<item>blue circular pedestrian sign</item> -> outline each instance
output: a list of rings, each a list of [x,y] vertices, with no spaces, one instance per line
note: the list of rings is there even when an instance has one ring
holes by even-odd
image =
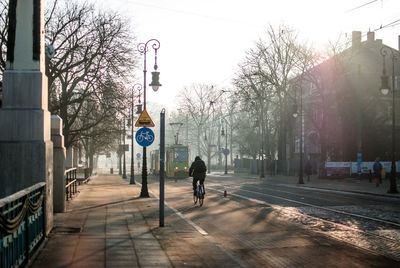
[[[155,138],[154,132],[149,128],[143,127],[144,128],[140,128],[136,133],[135,137],[136,141],[140,146],[145,147],[146,147],[152,144]]]

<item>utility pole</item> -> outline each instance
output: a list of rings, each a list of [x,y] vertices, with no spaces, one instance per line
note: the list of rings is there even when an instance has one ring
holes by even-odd
[[[357,165],[358,177],[361,178],[362,172],[362,138],[361,134],[362,126],[361,101],[361,90],[360,81],[360,64],[358,64],[358,73],[357,94]]]

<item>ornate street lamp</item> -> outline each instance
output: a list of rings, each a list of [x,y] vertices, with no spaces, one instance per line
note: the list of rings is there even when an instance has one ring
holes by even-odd
[[[123,171],[122,178],[126,179],[126,160],[125,145],[126,139],[125,141],[126,135],[126,127],[125,116],[124,114],[123,123],[124,127],[123,128]]]
[[[222,127],[221,136],[225,136],[225,148],[224,152],[225,156],[225,170],[224,174],[228,174],[227,163],[228,155],[226,149],[227,151],[227,136],[228,138],[227,129],[227,123],[226,126],[226,133],[225,133],[223,125]]]
[[[264,169],[264,149],[264,104],[262,101],[261,106],[261,164],[260,179],[261,179],[265,178]]]
[[[119,166],[119,175],[122,175],[122,145],[121,138],[122,140],[122,132],[121,128],[122,130],[121,122],[118,122],[119,132],[119,145],[118,150]]]
[[[294,104],[293,109],[293,117],[296,118],[300,116],[300,137],[299,148],[299,175],[298,184],[304,184],[303,175],[303,124],[302,105],[302,87],[300,87],[300,111],[298,111],[297,106],[297,104]]]
[[[160,42],[156,39],[151,39],[144,43],[140,43],[137,48],[140,53],[144,55],[144,67],[143,71],[144,75],[144,81],[143,85],[144,95],[143,102],[144,110],[146,110],[146,76],[147,72],[146,67],[146,55],[149,48],[148,46],[151,45],[155,52],[155,57],[154,72],[152,72],[152,82],[148,85],[153,88],[154,91],[157,91],[161,85],[159,82],[159,72],[157,72],[158,67],[157,64],[157,52],[160,47]],[[143,146],[143,152],[142,175],[142,185],[141,190],[140,197],[149,197],[148,189],[147,184],[147,163],[146,146]]]
[[[385,58],[389,51],[391,56],[392,64],[392,160],[391,167],[390,188],[387,193],[398,193],[396,182],[396,166],[395,162],[396,156],[395,150],[396,146],[395,131],[395,80],[394,65],[394,61],[398,59],[399,55],[394,53],[393,50],[387,47],[383,46],[380,51],[383,58],[383,72],[381,78],[381,86],[380,90],[383,95],[387,95],[390,91],[390,89],[388,81],[388,77],[386,73],[385,62]]]

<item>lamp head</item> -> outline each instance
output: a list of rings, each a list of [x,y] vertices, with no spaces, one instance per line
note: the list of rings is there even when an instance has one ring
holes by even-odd
[[[383,95],[387,95],[389,93],[390,89],[388,83],[388,76],[384,74],[384,75],[381,76],[381,86],[380,90]]]
[[[297,104],[294,104],[293,107],[293,111],[292,116],[295,118],[297,118],[299,114],[298,113]]]
[[[136,104],[137,110],[136,114],[141,114],[142,112],[142,104],[138,104],[137,106]]]
[[[161,85],[159,82],[159,76],[160,72],[155,71],[153,72],[152,73],[152,82],[148,85],[152,87],[154,91],[157,91]]]

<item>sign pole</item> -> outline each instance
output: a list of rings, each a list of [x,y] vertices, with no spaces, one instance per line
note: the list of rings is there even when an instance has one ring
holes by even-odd
[[[165,147],[165,109],[162,109],[162,110],[160,114],[160,173],[159,171],[160,176],[159,191],[160,195],[159,202],[159,225],[160,227],[164,227],[164,179]]]

